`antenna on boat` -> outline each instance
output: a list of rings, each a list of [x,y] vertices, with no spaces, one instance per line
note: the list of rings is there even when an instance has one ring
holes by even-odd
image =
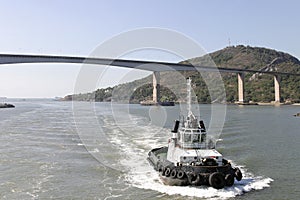
[[[195,117],[193,113],[192,112],[191,103],[192,99],[191,94],[191,81],[192,81],[190,77],[187,80],[187,111],[188,111],[185,127],[195,127],[197,126],[197,122]]]
[[[191,106],[191,79],[190,76],[187,80],[187,102],[188,116],[192,115]]]

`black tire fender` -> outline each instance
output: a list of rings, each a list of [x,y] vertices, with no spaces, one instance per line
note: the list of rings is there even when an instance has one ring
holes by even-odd
[[[170,177],[175,179],[177,175],[177,171],[175,167],[174,169],[171,170]]]
[[[191,185],[200,186],[201,184],[202,178],[200,174],[197,174],[193,172],[188,175],[188,180]]]
[[[232,186],[234,183],[234,176],[231,174],[227,174],[225,177],[225,185],[228,186]]]
[[[237,181],[241,181],[242,177],[242,173],[239,168],[235,168],[235,176]]]
[[[182,170],[178,170],[177,173],[177,178],[179,179],[183,179],[185,176],[185,172]]]
[[[216,172],[212,173],[209,177],[209,182],[210,186],[211,186],[216,189],[220,189],[224,188],[225,184],[225,179],[223,174],[219,172]]]
[[[167,167],[164,173],[165,173],[165,176],[168,177],[170,176],[171,170],[169,167]]]

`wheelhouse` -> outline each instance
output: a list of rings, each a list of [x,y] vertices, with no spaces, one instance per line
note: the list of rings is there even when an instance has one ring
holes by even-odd
[[[206,132],[201,132],[201,130],[200,129],[186,128],[181,128],[183,129],[179,130],[177,138],[178,138],[178,145],[182,148],[201,149],[205,149],[206,147]]]

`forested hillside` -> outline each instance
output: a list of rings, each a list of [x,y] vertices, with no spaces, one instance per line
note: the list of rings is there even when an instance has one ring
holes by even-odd
[[[247,69],[252,69],[264,71],[276,71],[283,72],[300,73],[300,61],[296,58],[288,54],[274,50],[265,48],[239,45],[240,46],[231,46],[202,57],[198,57],[183,62],[183,63],[202,64],[207,64],[207,58],[210,57],[218,67],[238,68]],[[99,89],[89,94],[71,95],[65,97],[66,100],[74,99],[81,100],[110,101],[113,97],[113,100],[134,103],[138,103],[143,100],[152,99],[152,77],[150,76],[145,78],[128,83],[119,85],[112,88]],[[161,101],[182,101],[182,96],[171,92],[179,89],[180,93],[184,93],[183,88],[175,85],[183,82],[172,81],[173,86],[168,83],[180,74],[183,77],[192,77],[193,81],[193,88],[197,96],[199,102],[204,103],[219,102],[224,100],[217,98],[211,99],[207,86],[204,81],[199,72],[165,72],[161,74]],[[256,74],[246,73],[245,78],[245,94],[246,100],[250,100],[256,102],[269,102],[274,100],[274,83],[273,76],[264,74]],[[300,76],[281,76],[281,97],[282,101],[300,102]],[[233,102],[237,100],[237,75],[234,73],[221,73],[225,88],[227,102]]]

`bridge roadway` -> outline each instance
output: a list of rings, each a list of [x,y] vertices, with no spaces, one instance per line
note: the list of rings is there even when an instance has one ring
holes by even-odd
[[[227,68],[221,67],[215,67],[199,65],[183,64],[179,63],[157,62],[149,61],[131,60],[121,59],[101,58],[81,57],[65,56],[43,55],[33,55],[11,54],[0,54],[0,64],[10,64],[33,63],[64,63],[85,64],[89,64],[120,67],[138,69],[142,70],[153,71],[153,101],[158,103],[159,95],[159,87],[160,83],[159,79],[159,72],[166,71],[194,71],[199,70],[214,72],[221,72],[234,73],[238,74],[238,90],[239,102],[244,102],[244,73],[260,73],[269,74],[274,76],[275,96],[275,102],[280,102],[280,98],[279,75],[285,75],[300,76],[300,74],[289,73],[285,72],[269,71],[265,71],[246,69]]]
[[[157,72],[176,70],[177,71],[196,71],[197,69],[207,71],[216,71],[234,73],[242,73],[246,72],[251,73],[262,73],[276,75],[289,75],[300,76],[300,74],[296,74],[283,72],[267,71],[263,71],[247,69],[226,68],[222,67],[215,67],[199,65],[183,64],[178,63],[158,62],[149,61],[129,60],[122,59],[100,58],[81,57],[63,56],[41,55],[29,55],[7,54],[0,54],[0,64],[7,64],[30,63],[70,63],[85,64],[106,65],[119,67],[132,68],[150,71]]]

